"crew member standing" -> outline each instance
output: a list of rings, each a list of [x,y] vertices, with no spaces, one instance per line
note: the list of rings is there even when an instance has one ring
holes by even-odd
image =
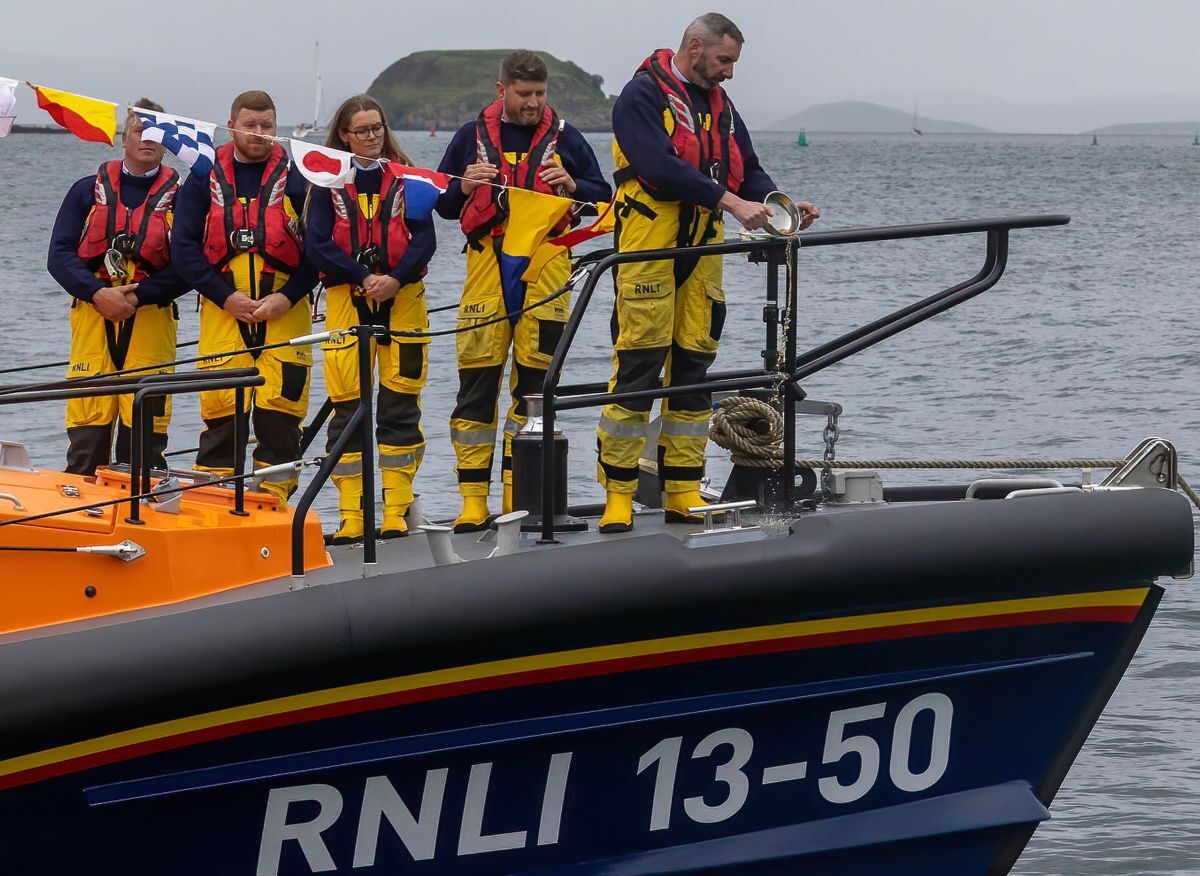
[[[169,236],[174,199],[180,184],[176,171],[162,165],[163,145],[141,140],[142,122],[131,108],[122,133],[123,158],[103,163],[95,175],[78,180],[69,190],[58,213],[52,233],[47,264],[49,272],[73,298],[70,317],[71,342],[68,378],[84,378],[126,369],[141,369],[138,374],[171,373],[175,356],[177,316],[174,300],[189,288],[170,264]],[[132,395],[106,397],[69,399],[65,410],[68,444],[66,471],[89,476],[112,459],[113,423],[118,421],[116,460],[130,462]],[[163,468],[170,411],[169,397],[155,401],[150,461]],[[134,107],[161,112],[163,107],[143,97]]]
[[[326,146],[353,152],[353,179],[340,189],[311,187],[305,225],[305,251],[321,273],[327,296],[326,330],[345,329],[362,324],[383,326],[391,331],[426,331],[428,323],[423,275],[437,245],[432,218],[417,219],[407,215],[404,179],[392,163],[411,165],[389,128],[381,106],[367,94],[346,99],[334,116]],[[381,337],[372,343],[380,374],[376,419],[384,502],[381,535],[385,538],[408,535],[405,514],[413,500],[413,480],[426,446],[420,426],[420,392],[426,381],[428,338]],[[335,408],[328,432],[328,450],[338,438],[356,409],[360,393],[358,348],[353,335],[329,341],[323,348],[325,384]],[[339,492],[340,524],[332,542],[342,545],[363,538],[361,443],[353,435],[332,476]]]
[[[548,70],[537,54],[522,50],[506,55],[500,66],[496,100],[454,134],[438,170],[461,177],[439,199],[437,211],[446,219],[458,219],[467,240],[467,269],[458,317],[457,351],[460,386],[450,425],[457,461],[456,473],[464,507],[455,522],[455,532],[469,532],[486,528],[490,517],[488,499],[497,428],[500,385],[511,344],[514,359],[510,380],[511,401],[504,427],[502,511],[511,511],[511,441],[527,419],[525,394],[538,393],[570,310],[567,294],[515,318],[486,324],[508,312],[502,291],[498,258],[509,213],[503,186],[519,187],[594,203],[611,199],[611,188],[599,168],[595,154],[583,136],[547,105]],[[564,248],[526,289],[525,305],[551,295],[565,283],[570,273],[570,253]]]
[[[777,187],[760,164],[744,125],[720,83],[731,78],[745,39],[737,27],[724,15],[709,13],[694,20],[686,29],[678,53],[661,48],[643,62],[616,102],[613,115],[618,251],[694,246],[724,239],[723,212],[730,212],[746,229],[760,228],[769,215],[761,200]],[[725,317],[721,255],[698,258],[620,264],[617,270],[617,296],[613,326],[615,367],[609,388],[619,392],[657,388],[664,368],[666,385],[702,383],[715,356]],[[711,406],[711,394],[700,392],[664,398],[658,451],[659,473],[665,492],[664,505],[667,522],[702,522],[686,509],[704,504],[699,492]],[[624,532],[632,527],[632,504],[651,406],[648,400],[606,405],[598,427],[599,479],[606,489],[606,509],[599,526],[601,532]],[[803,228],[820,215],[811,204],[801,202]]]
[[[172,256],[181,274],[201,295],[199,355],[221,354],[198,365],[206,370],[255,367],[266,384],[247,393],[247,406],[253,405],[253,425],[257,444],[253,455],[256,468],[294,461],[300,457],[301,424],[308,407],[311,354],[307,346],[253,350],[311,333],[311,314],[305,301],[316,282],[316,271],[304,257],[298,221],[305,193],[304,178],[290,166],[284,149],[275,143],[276,117],[274,102],[265,91],[246,91],[234,99],[228,123],[233,141],[217,149],[211,173],[190,175],[180,190],[171,245]],[[222,475],[232,474],[235,458],[233,431],[236,399],[233,389],[201,392],[200,403],[204,427],[200,437],[196,468]],[[298,483],[296,472],[273,475],[256,485],[286,500]]]

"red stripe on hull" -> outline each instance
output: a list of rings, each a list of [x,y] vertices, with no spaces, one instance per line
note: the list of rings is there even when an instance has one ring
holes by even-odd
[[[706,647],[667,653],[614,659],[575,666],[555,667],[386,694],[251,719],[134,744],[0,777],[0,790],[191,745],[308,722],[482,692],[714,660],[928,636],[1017,627],[1067,623],[1132,623],[1141,606],[1100,606],[955,619]]]

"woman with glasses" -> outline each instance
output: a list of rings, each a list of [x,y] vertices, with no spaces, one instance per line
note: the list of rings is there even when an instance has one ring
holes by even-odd
[[[311,188],[306,209],[305,249],[322,274],[327,294],[326,330],[338,330],[369,323],[394,331],[424,331],[428,326],[423,276],[437,245],[432,218],[417,219],[406,216],[404,182],[397,166],[410,163],[389,129],[381,105],[367,94],[346,99],[334,116],[326,146],[352,152],[354,172],[342,189]],[[389,538],[407,535],[405,515],[413,499],[413,479],[425,447],[420,424],[419,394],[426,380],[428,338],[405,338],[385,335],[372,342],[374,362],[378,364],[377,437],[384,498],[381,537]],[[323,345],[325,382],[334,410],[328,431],[327,450],[337,440],[358,405],[359,392],[357,344],[353,336],[342,336]],[[338,488],[340,521],[332,543],[347,544],[363,538],[361,447],[357,436],[352,437],[332,476]]]

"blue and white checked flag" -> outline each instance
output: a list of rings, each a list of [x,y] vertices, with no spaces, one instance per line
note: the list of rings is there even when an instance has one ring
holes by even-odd
[[[193,173],[206,174],[211,170],[215,157],[213,141],[215,125],[192,119],[155,112],[138,110],[137,114],[142,122],[142,140],[156,142],[177,156]]]

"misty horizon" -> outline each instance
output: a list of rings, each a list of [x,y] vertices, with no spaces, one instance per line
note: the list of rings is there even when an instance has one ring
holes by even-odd
[[[919,103],[921,116],[965,123],[1003,132],[1074,134],[1109,125],[1200,120],[1200,55],[1193,50],[1194,34],[1200,31],[1200,5],[1184,0],[1148,0],[1135,4],[1114,0],[1012,0],[996,5],[934,0],[849,0],[834,7],[801,7],[773,2],[725,10],[743,30],[747,42],[728,89],[749,127],[759,131],[815,105],[859,99],[909,113]],[[658,46],[676,46],[683,28],[693,16],[722,4],[613,0],[603,9],[572,9],[570,28],[534,14],[543,5],[515,0],[511,17],[478,16],[479,4],[457,0],[415,9],[366,0],[337,18],[378,26],[331,28],[326,6],[305,0],[261,0],[252,5],[215,0],[203,15],[141,0],[128,0],[119,10],[131,22],[166,23],[167,36],[156,33],[115,55],[110,41],[97,41],[94,5],[80,0],[52,0],[34,7],[14,7],[0,36],[0,74],[119,102],[150,96],[175,113],[222,123],[233,95],[248,88],[263,88],[275,96],[282,125],[312,117],[313,45],[319,39],[326,116],[342,99],[365,90],[379,73],[396,60],[419,50],[526,47],[545,51],[603,77],[605,93],[618,93],[643,57]],[[270,33],[273,39],[236,42],[265,48],[245,51],[227,46],[230,21],[242,31]],[[18,103],[19,124],[49,123],[26,91]]]

